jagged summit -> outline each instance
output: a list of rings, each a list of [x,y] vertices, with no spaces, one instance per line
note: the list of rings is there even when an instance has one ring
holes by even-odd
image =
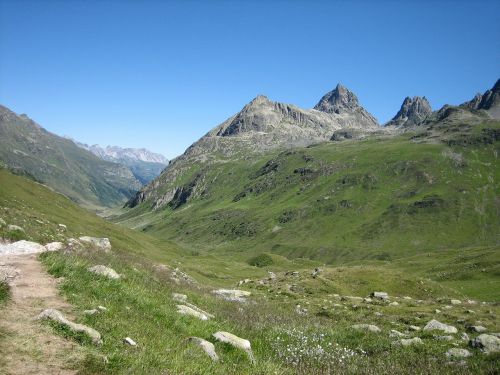
[[[314,109],[319,111],[337,115],[346,115],[355,116],[357,122],[360,127],[369,128],[378,126],[377,120],[359,104],[359,101],[356,95],[351,91],[340,83],[338,83],[335,89],[324,95],[314,107]]]
[[[432,109],[429,102],[426,97],[415,96],[414,98],[406,97],[404,100],[399,111],[385,126],[405,127],[417,125],[421,124],[432,112]]]
[[[461,107],[464,107],[475,110],[486,110],[493,118],[500,119],[500,79],[498,79],[492,89],[487,90],[483,95],[479,93],[475,95],[473,99],[469,101],[462,104]]]
[[[355,94],[340,83],[338,83],[335,89],[329,92],[322,97],[318,103],[314,108],[315,109],[323,112],[340,114],[345,111],[351,111],[359,107],[359,102],[357,97]]]

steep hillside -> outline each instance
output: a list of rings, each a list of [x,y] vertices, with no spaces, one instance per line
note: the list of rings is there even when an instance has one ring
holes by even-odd
[[[102,160],[91,153],[76,146],[72,141],[58,136],[47,131],[25,115],[18,115],[4,107],[0,106],[0,161],[15,173],[28,175],[41,182],[66,195],[79,204],[92,208],[117,205],[125,201],[140,188],[141,184],[127,167],[114,163]]]
[[[239,159],[241,160],[275,150],[306,146],[328,140],[339,130],[355,131],[360,134],[367,134],[382,130],[375,119],[360,105],[355,94],[339,84],[334,90],[325,95],[313,109],[307,110],[291,105],[272,101],[264,96],[258,96],[249,103],[239,112],[212,130],[188,148],[184,154],[172,161],[167,169],[155,180],[141,190],[128,204],[131,208],[145,200],[156,200],[156,207],[161,207],[171,200],[174,193],[171,189],[165,191],[165,187],[175,182],[177,178],[197,163],[207,164]]]
[[[163,155],[155,153],[145,149],[123,148],[116,146],[108,146],[104,148],[98,145],[94,145],[90,146],[86,144],[75,142],[76,145],[85,149],[91,152],[95,155],[104,160],[121,164],[127,166],[138,180],[143,184],[147,184],[148,183],[159,175],[169,162]]]
[[[494,303],[466,299],[473,297],[498,302],[498,250],[490,247],[448,251],[438,257],[418,256],[403,259],[398,263],[383,261],[364,262],[362,266],[325,267],[310,261],[291,261],[276,255],[262,255],[249,261],[252,265],[232,260],[230,256],[218,257],[200,252],[197,247],[182,250],[168,242],[106,222],[42,185],[0,169],[0,238],[12,237],[6,224],[22,226],[27,239],[46,243],[54,240],[69,244],[60,251],[42,254],[40,259],[50,275],[57,280],[58,289],[69,305],[71,320],[91,327],[102,334],[103,345],[96,346],[84,335],[72,332],[58,324],[36,323],[78,346],[85,355],[76,362],[71,356],[57,359],[66,363],[69,369],[86,374],[107,373],[119,374],[144,373],[195,374],[297,374],[330,373],[360,374],[413,373],[416,366],[425,374],[442,374],[495,373],[499,357],[469,345],[479,334],[470,328],[479,320],[488,332],[498,332],[498,306]],[[0,373],[11,358],[3,354],[13,350],[23,358],[37,362],[46,360],[28,338],[21,342],[0,324]],[[215,340],[213,333],[226,330],[250,341],[255,361],[251,364],[245,352]],[[216,287],[233,288],[236,284],[251,295],[242,302],[223,300],[212,293]],[[83,235],[108,237],[113,248],[108,252],[70,240]],[[432,318],[457,327],[458,332],[443,339],[441,332],[421,330]],[[110,280],[89,272],[88,268],[97,264],[110,266],[121,275],[121,280]],[[212,318],[204,320],[178,313],[181,303],[208,311]],[[220,360],[212,361],[194,341],[193,336],[211,342]],[[6,308],[14,309],[4,285],[0,280],[1,296],[8,299],[0,302],[0,323]],[[471,356],[462,360],[446,357],[450,348],[468,349]],[[390,293],[387,300],[366,297],[376,290]],[[406,346],[401,344],[401,338],[416,339],[418,344]],[[124,343],[125,336],[133,339],[138,345],[130,347]],[[368,322],[371,330],[362,331]]]
[[[498,200],[500,171],[498,161],[500,123],[489,118],[487,114],[456,107],[447,107],[435,114],[434,120],[398,135],[373,135],[364,139],[327,142],[319,145],[209,163],[197,162],[182,170],[174,169],[167,173],[176,174],[168,183],[160,178],[148,187],[156,190],[154,195],[116,219],[124,224],[191,246],[195,244],[204,250],[227,254],[234,253],[244,257],[270,251],[290,258],[305,257],[331,263],[371,259],[390,260],[424,252],[437,253],[454,248],[497,245],[500,225]]]

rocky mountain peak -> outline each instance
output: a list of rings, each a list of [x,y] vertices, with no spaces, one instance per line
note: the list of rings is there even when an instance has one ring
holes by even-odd
[[[429,102],[426,97],[415,96],[414,98],[406,97],[403,102],[400,109],[393,119],[390,120],[385,126],[394,126],[398,127],[415,125],[419,125],[427,117],[432,113],[432,109]]]
[[[463,103],[460,107],[468,108],[474,110],[484,110],[488,112],[492,117],[496,119],[500,119],[500,79],[498,79],[493,87],[485,92],[483,95],[479,93],[475,95],[473,99],[467,102]]]
[[[356,110],[359,106],[359,102],[357,96],[351,91],[341,84],[339,83],[334,90],[331,91],[324,95],[316,105],[314,109],[324,112],[331,113],[341,114],[342,112]]]

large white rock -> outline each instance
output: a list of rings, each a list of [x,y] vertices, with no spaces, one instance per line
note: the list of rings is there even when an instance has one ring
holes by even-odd
[[[120,279],[120,275],[114,270],[111,268],[107,267],[103,265],[98,265],[88,268],[88,271],[93,273],[107,277],[111,279]]]
[[[357,324],[352,326],[353,329],[358,330],[367,331],[371,332],[376,333],[380,332],[381,330],[378,326],[370,324]]]
[[[457,328],[453,326],[445,324],[433,319],[433,320],[429,321],[425,327],[422,329],[425,331],[439,330],[442,331],[446,333],[451,333],[453,334],[458,332]]]
[[[101,336],[99,332],[94,329],[84,325],[72,322],[65,318],[63,314],[59,311],[55,309],[47,309],[38,315],[37,319],[41,320],[45,319],[54,321],[65,326],[74,332],[81,333],[85,334],[91,338],[94,344],[102,344]]]
[[[222,298],[229,301],[244,302],[247,300],[245,298],[251,295],[251,293],[247,291],[232,289],[217,289],[219,290],[214,290],[213,293]]]
[[[40,253],[46,251],[46,248],[42,245],[38,243],[24,240],[20,240],[11,244],[0,244],[0,255],[14,255],[33,254]]]
[[[197,337],[191,337],[187,340],[194,343],[197,345],[202,348],[202,349],[214,362],[219,360],[219,358],[215,350],[215,346],[210,342],[201,338]]]
[[[246,340],[228,332],[220,331],[213,334],[213,337],[220,342],[227,343],[237,348],[244,350],[248,355],[251,362],[254,363],[255,361],[251,347],[250,341]]]
[[[87,236],[81,236],[83,237],[79,237],[80,242],[86,243],[91,245],[106,252],[110,251],[111,249],[111,244],[108,238],[99,238]]]

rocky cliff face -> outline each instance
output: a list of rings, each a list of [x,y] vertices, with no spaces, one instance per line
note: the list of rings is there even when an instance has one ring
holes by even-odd
[[[375,118],[360,105],[356,96],[343,86],[338,85],[334,90],[325,95],[313,109],[302,109],[293,105],[271,101],[267,97],[260,95],[244,106],[242,110],[212,130],[188,148],[184,154],[172,162],[159,177],[140,191],[128,204],[132,207],[146,200],[152,199],[156,202],[154,206],[168,204],[168,200],[175,192],[176,178],[189,168],[192,163],[221,161],[225,158],[243,158],[250,153],[260,153],[272,150],[293,147],[304,147],[312,144],[329,140],[337,130],[350,129],[367,133],[375,131],[380,128]]]
[[[402,105],[400,109],[394,118],[389,121],[385,126],[404,127],[419,125],[432,113],[432,109],[428,100],[424,97],[417,96],[412,98],[408,97],[405,98]]]
[[[461,107],[468,108],[474,110],[484,110],[492,117],[496,119],[500,119],[500,79],[496,81],[496,82],[492,89],[488,90],[483,94],[478,93],[473,99],[469,101],[462,104]]]

